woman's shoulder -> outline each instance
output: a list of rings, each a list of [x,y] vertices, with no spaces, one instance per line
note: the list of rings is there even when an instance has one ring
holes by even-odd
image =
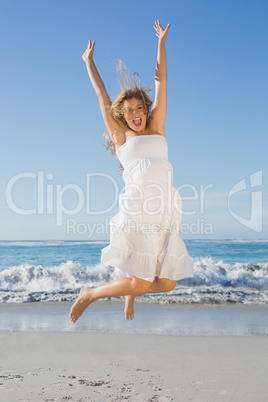
[[[146,134],[154,134],[163,135],[161,136],[165,137],[165,132],[164,128],[158,126],[157,122],[153,115],[151,115],[151,116],[148,123],[146,130]]]
[[[123,130],[115,130],[111,132],[110,131],[110,135],[112,142],[113,142],[116,149],[117,149],[126,142],[126,135]]]

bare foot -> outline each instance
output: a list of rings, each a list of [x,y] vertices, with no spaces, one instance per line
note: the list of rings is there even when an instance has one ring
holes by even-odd
[[[125,308],[124,310],[125,314],[125,318],[128,320],[132,320],[134,317],[134,311],[135,313],[134,306],[134,298],[130,296],[126,296],[125,299]]]
[[[93,301],[91,296],[92,292],[93,291],[89,288],[82,288],[80,291],[79,296],[76,301],[73,305],[70,312],[70,318],[73,323],[75,323],[85,310],[92,302]]]

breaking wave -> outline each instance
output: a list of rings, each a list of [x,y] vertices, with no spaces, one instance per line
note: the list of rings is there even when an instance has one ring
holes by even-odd
[[[199,304],[207,303],[211,304],[232,303],[255,304],[268,304],[268,263],[251,264],[245,263],[227,264],[220,260],[218,261],[211,257],[205,257],[192,259],[195,273],[194,278],[187,278],[178,282],[176,288],[168,294],[157,294],[141,296],[139,300],[152,303]],[[95,287],[118,278],[121,273],[117,270],[100,264],[87,266],[71,261],[67,261],[58,265],[49,267],[41,265],[32,265],[27,263],[10,267],[0,272],[0,302],[7,302],[20,303],[42,301],[74,301],[80,288],[84,286]]]

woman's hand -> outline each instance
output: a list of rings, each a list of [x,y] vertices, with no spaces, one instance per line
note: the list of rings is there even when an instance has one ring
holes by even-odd
[[[90,40],[89,39],[88,45],[86,50],[82,56],[83,59],[85,63],[87,63],[93,60],[93,56],[95,45],[95,39],[93,42]]]
[[[159,39],[159,41],[163,41],[165,42],[169,30],[171,25],[169,23],[164,31],[163,27],[161,25],[159,20],[158,19],[155,23],[154,30],[155,28],[156,34],[156,35]]]

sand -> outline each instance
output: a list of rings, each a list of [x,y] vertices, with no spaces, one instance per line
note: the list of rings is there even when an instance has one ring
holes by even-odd
[[[188,401],[215,402],[219,401],[246,402],[263,402],[267,400],[268,388],[268,337],[193,337],[89,333],[43,332],[0,332],[0,402],[25,401],[141,401]]]
[[[169,304],[135,303],[135,319],[127,322],[124,317],[124,302],[119,301],[99,301],[90,306],[74,326],[69,319],[69,312],[73,302],[67,302],[13,303],[3,303],[0,307],[0,331],[55,332],[82,332],[148,335],[201,336],[266,336],[268,332],[268,306],[226,305],[179,305]]]

